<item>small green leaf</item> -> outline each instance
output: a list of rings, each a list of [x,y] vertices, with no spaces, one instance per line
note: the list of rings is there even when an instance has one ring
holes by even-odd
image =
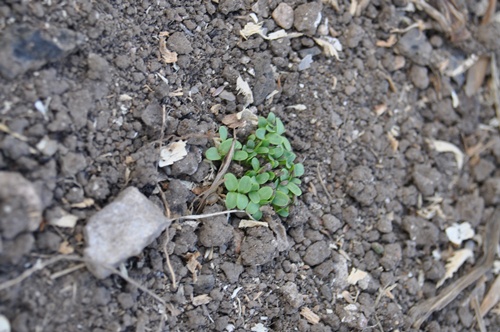
[[[297,185],[299,185],[303,182],[299,179],[297,178],[293,178],[289,181],[295,183]]]
[[[241,150],[243,146],[242,145],[239,141],[236,141],[235,144],[235,150]]]
[[[246,194],[247,193],[252,189],[252,181],[250,177],[248,176],[243,176],[239,181],[237,191],[240,193]]]
[[[256,220],[260,220],[262,217],[262,211],[258,210],[256,213],[252,214],[252,217]]]
[[[251,215],[259,211],[260,205],[256,203],[252,202],[249,202],[246,208],[246,212]]]
[[[273,149],[270,152],[274,158],[278,159],[279,158],[283,155],[284,151],[285,150],[281,147],[277,147]]]
[[[261,146],[262,147],[257,148],[255,151],[256,153],[261,154],[268,154],[269,152],[269,148]]]
[[[280,180],[283,181],[287,180],[289,176],[289,174],[288,170],[284,169],[282,169],[281,172],[280,176]]]
[[[267,172],[256,175],[256,179],[257,183],[262,184],[266,183],[269,179],[269,174]]]
[[[237,190],[238,188],[238,181],[235,175],[231,173],[227,173],[224,177],[224,184],[226,188],[229,192],[233,192]]]
[[[294,183],[293,182],[289,182],[287,185],[287,187],[290,191],[291,192],[296,196],[300,196],[302,193],[301,189]]]
[[[276,118],[276,133],[280,135],[282,134],[286,131],[283,123],[279,118]]]
[[[283,207],[287,206],[290,202],[290,200],[287,194],[286,194],[281,191],[277,190],[275,194],[275,196],[272,202],[272,204],[276,206]]]
[[[276,131],[275,126],[274,126],[270,124],[266,125],[266,128],[265,128],[267,132],[272,133],[276,133]]]
[[[248,193],[248,196],[251,202],[258,203],[260,202],[260,196],[258,192],[259,191],[252,191]],[[250,214],[252,214],[251,212]]]
[[[242,161],[247,159],[248,158],[248,154],[247,152],[242,150],[237,150],[239,151],[235,151],[233,158],[233,160],[238,161]]]
[[[227,127],[223,126],[220,126],[219,130],[219,134],[221,141],[225,141],[227,139],[228,135],[228,131]]]
[[[265,138],[266,130],[263,128],[258,128],[255,133],[256,137],[262,140]]]
[[[231,147],[233,139],[232,138],[224,141],[220,144],[218,149],[221,156],[223,156],[227,155]]]
[[[256,141],[252,140],[249,139],[246,144],[246,147],[249,149],[254,149],[255,147],[255,142]]]
[[[294,175],[295,177],[299,177],[303,175],[305,172],[304,165],[300,163],[294,165]]]
[[[237,205],[237,195],[239,195],[235,192],[228,192],[226,196],[226,198],[225,202],[226,208],[230,210],[235,208]]]
[[[268,172],[267,172],[269,176],[269,180],[267,181],[272,181],[274,180],[276,176],[274,172],[270,171]]]
[[[289,216],[289,211],[288,206],[287,208],[279,209],[275,212],[282,217],[286,217],[285,218]]]
[[[257,171],[260,167],[260,163],[258,159],[256,158],[252,158],[250,162],[251,165],[253,170]]]
[[[289,141],[286,137],[283,136],[282,139],[283,137],[282,143],[284,148],[288,151],[292,151],[292,149],[291,145]]]
[[[261,128],[265,127],[267,125],[267,121],[265,117],[259,116],[258,121],[258,127]]]
[[[267,120],[268,122],[273,123],[275,122],[276,118],[275,114],[272,112],[271,111],[268,115]]]
[[[205,154],[207,159],[210,160],[214,161],[216,160],[220,160],[222,159],[217,149],[218,148],[212,147],[208,149]]]
[[[279,191],[283,193],[288,195],[289,191],[288,187],[286,186],[288,183],[284,184],[281,184],[277,186],[277,191]]]
[[[236,201],[236,207],[240,210],[245,210],[249,202],[249,200],[247,196],[243,194],[239,193],[236,193],[237,196]]]
[[[264,186],[259,189],[258,193],[260,197],[260,201],[266,201],[270,199],[271,198],[273,194],[273,190],[272,188],[268,186]]]

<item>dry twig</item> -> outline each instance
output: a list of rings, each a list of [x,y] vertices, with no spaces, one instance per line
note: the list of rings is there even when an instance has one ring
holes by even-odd
[[[476,266],[467,274],[459,279],[454,283],[445,288],[439,295],[426,300],[415,306],[410,310],[409,314],[413,321],[413,328],[419,328],[424,321],[434,312],[442,309],[450,303],[466,288],[478,280],[482,276],[489,271],[494,261],[500,237],[500,208],[497,208],[488,222],[486,228],[484,246],[484,253]]]

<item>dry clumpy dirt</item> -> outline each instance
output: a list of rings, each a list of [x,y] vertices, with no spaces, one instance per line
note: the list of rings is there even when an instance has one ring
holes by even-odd
[[[38,262],[73,251],[80,255],[85,247],[83,229],[89,218],[112,201],[125,188],[133,185],[163,210],[163,195],[173,216],[188,215],[195,196],[190,186],[209,185],[214,169],[202,158],[224,116],[243,108],[243,96],[236,93],[236,79],[240,76],[251,85],[258,114],[276,113],[285,123],[288,137],[305,168],[301,195],[289,218],[268,220],[271,226],[240,229],[237,216],[212,218],[199,221],[174,221],[168,231],[167,253],[176,278],[175,288],[163,249],[165,234],[124,264],[129,276],[166,301],[166,306],[116,275],[99,280],[83,267],[59,276],[53,274],[80,264],[62,260],[37,272],[25,280],[0,291],[0,313],[9,320],[13,331],[414,331],[409,311],[418,303],[439,293],[435,284],[445,275],[445,259],[452,249],[444,230],[453,223],[467,221],[482,236],[494,206],[500,202],[500,138],[494,125],[495,111],[488,83],[471,96],[465,95],[466,73],[451,77],[442,73],[455,68],[473,54],[494,54],[500,60],[499,23],[479,27],[488,1],[458,0],[457,7],[465,16],[470,37],[456,42],[430,17],[407,1],[372,0],[359,14],[351,15],[348,1],[307,2],[296,0],[143,1],[5,1],[0,4],[0,283],[15,278]],[[469,331],[478,329],[470,298],[471,286],[445,308],[431,316],[420,328],[426,331]],[[302,32],[300,37],[269,40],[255,34],[244,40],[239,34],[253,13],[268,31]],[[181,138],[187,140],[188,156],[170,166],[158,168],[158,147]],[[451,142],[463,151],[483,146],[468,156],[460,170],[452,153],[438,153],[428,142],[433,139]],[[337,37],[343,49],[337,53],[342,61],[327,56],[313,38]],[[161,32],[168,32],[165,47],[179,56],[174,65],[163,62],[159,49]],[[395,45],[376,44],[390,39],[392,29],[403,29],[417,22],[425,22],[428,29],[394,33]],[[499,331],[500,317],[494,309],[483,318],[487,331]],[[66,212],[79,218],[75,226],[67,228],[50,225]],[[346,279],[354,268],[369,273],[354,286]],[[481,297],[496,277],[490,270],[477,292]],[[474,260],[469,260],[446,285],[473,268]],[[482,247],[471,240],[476,261],[482,254]],[[222,211],[222,202],[207,207],[205,212]]]

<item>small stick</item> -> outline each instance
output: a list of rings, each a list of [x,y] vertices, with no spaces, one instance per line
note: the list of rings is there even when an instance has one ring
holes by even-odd
[[[85,268],[86,265],[83,263],[81,263],[63,270],[55,273],[50,276],[51,279],[54,280],[58,278],[71,273],[82,268]]]
[[[222,178],[227,171],[233,158],[236,140],[236,130],[233,130],[233,140],[230,148],[228,153],[225,158],[222,166],[219,170],[216,177],[209,188],[201,196],[201,200],[198,208],[198,212],[202,209],[205,204],[205,202],[209,195],[216,191],[218,187],[222,182]]]
[[[478,326],[480,332],[487,332],[486,328],[485,327],[483,318],[481,314],[481,312],[480,305],[476,294],[471,300],[472,301],[472,305],[474,310]]]
[[[328,197],[332,203],[334,200],[333,198],[327,189],[322,178],[320,173],[319,164],[317,164],[317,175],[320,182],[320,184]]]
[[[172,285],[173,289],[176,290],[177,288],[176,278],[175,273],[170,262],[168,251],[167,247],[170,239],[169,236],[169,228],[167,228],[165,232],[165,238],[164,242],[163,249],[166,259],[167,266],[171,277]]]

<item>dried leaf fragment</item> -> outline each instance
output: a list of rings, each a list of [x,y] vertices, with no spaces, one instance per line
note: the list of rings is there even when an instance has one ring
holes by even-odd
[[[212,299],[208,294],[204,294],[197,296],[192,299],[192,304],[195,306],[199,306],[201,305],[210,303]]]
[[[339,52],[343,50],[342,46],[339,40],[336,38],[325,36],[326,37],[318,38],[313,38],[316,43],[323,48],[325,55],[331,57],[331,56],[335,57],[338,61],[342,61],[339,57],[338,51]]]
[[[455,156],[456,161],[458,169],[461,169],[463,165],[464,159],[464,155],[463,153],[458,147],[451,143],[445,141],[437,140],[428,140],[428,142],[431,148],[432,148],[438,152],[450,152],[454,154]]]
[[[353,268],[351,272],[347,278],[347,282],[352,285],[355,285],[358,281],[362,280],[367,277],[368,273],[362,270],[361,270],[354,268]]]
[[[310,324],[314,325],[319,323],[320,319],[320,317],[307,307],[303,307],[300,313]]]
[[[237,82],[237,90],[238,94],[242,94],[243,95],[245,100],[245,104],[244,107],[246,107],[251,104],[252,104],[254,100],[253,98],[253,94],[248,83],[239,76],[238,75]]]
[[[193,281],[196,282],[197,278],[197,270],[202,268],[202,266],[197,259],[201,254],[197,251],[193,253],[188,253],[184,256],[187,261],[186,268],[192,273],[193,277]]]
[[[487,294],[481,304],[480,309],[481,316],[484,317],[500,300],[500,276],[497,276],[497,277],[492,285],[488,291]]]
[[[74,228],[78,219],[78,217],[74,215],[67,213],[61,217],[57,219],[53,219],[49,221],[49,225],[67,228]]]
[[[473,253],[471,249],[465,248],[454,252],[452,256],[447,260],[447,264],[445,266],[446,270],[445,274],[442,279],[440,279],[436,285],[436,288],[439,288],[447,279],[451,278],[456,271],[464,264],[467,259],[473,257]]]
[[[292,109],[298,111],[303,111],[307,109],[307,106],[302,104],[298,104],[296,105],[292,105],[285,107],[288,109]]]
[[[265,37],[265,32],[262,26],[264,22],[255,23],[251,22],[250,22],[246,24],[242,30],[240,30],[240,34],[245,40],[252,35],[257,34],[258,34],[267,39],[266,35]]]
[[[74,208],[79,208],[84,209],[82,208],[87,208],[94,205],[95,203],[95,201],[91,198],[86,198],[81,202],[72,204],[71,207]]]
[[[183,159],[187,154],[186,145],[186,141],[180,141],[171,143],[167,146],[162,148],[160,152],[160,156],[159,167],[163,167],[166,166],[171,165],[175,162]]]
[[[397,41],[396,35],[395,34],[391,34],[387,41],[381,40],[377,40],[376,45],[378,47],[390,48],[391,47],[395,45]]]
[[[268,223],[264,222],[257,221],[253,220],[248,220],[242,219],[244,220],[241,220],[238,227],[240,228],[244,228],[261,227],[269,227]]]
[[[169,51],[166,46],[166,36],[168,36],[168,32],[161,32],[159,36],[160,36],[159,41],[159,50],[163,61],[168,64],[177,62],[178,58],[178,54],[175,52]]]
[[[64,255],[68,255],[73,253],[74,252],[74,248],[70,245],[68,241],[63,241],[60,245],[58,251],[60,253]]]
[[[258,125],[258,116],[249,109],[246,108],[241,111],[235,114],[231,114],[227,115],[222,119],[222,123],[230,128],[234,128],[245,127],[249,123],[252,125]]]
[[[475,233],[471,226],[469,222],[465,222],[461,224],[454,223],[454,224],[446,229],[445,231],[447,236],[450,241],[451,242],[456,245],[459,246],[461,245],[463,241],[473,238],[475,235]]]

